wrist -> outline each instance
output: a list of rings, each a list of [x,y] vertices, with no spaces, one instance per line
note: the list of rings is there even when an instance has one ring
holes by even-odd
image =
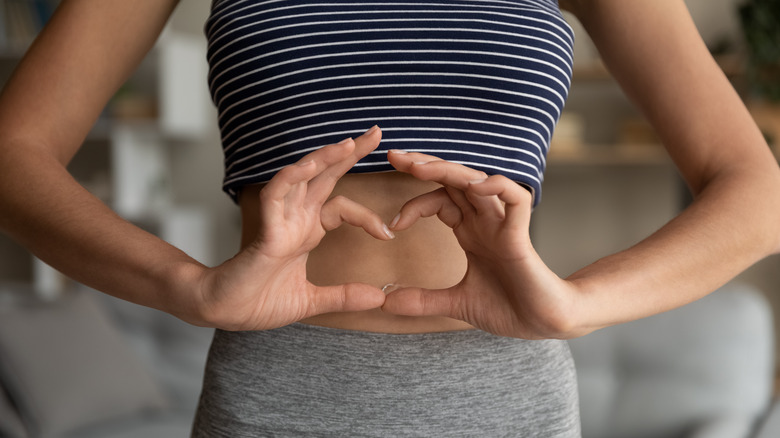
[[[598,327],[591,325],[589,320],[590,314],[588,310],[589,306],[586,303],[588,296],[581,284],[567,279],[562,279],[563,286],[566,290],[566,299],[560,311],[562,315],[562,320],[558,328],[561,335],[560,339],[571,339],[583,336],[596,330]]]
[[[515,274],[520,274],[523,279],[519,287],[527,297],[532,299],[527,308],[532,313],[526,313],[525,318],[534,326],[534,330],[540,338],[555,339],[569,339],[579,337],[591,332],[597,328],[588,325],[588,307],[586,303],[588,296],[579,282],[563,279],[545,265],[541,259],[534,251],[531,255],[519,263],[514,263],[512,268]]]
[[[550,334],[549,338],[564,339],[571,339],[586,335],[596,329],[587,323],[587,307],[584,302],[586,297],[583,291],[577,283],[558,278],[558,284],[555,293],[557,297],[552,306],[545,321],[545,326]]]
[[[193,261],[177,263],[169,267],[168,282],[165,288],[168,299],[164,301],[162,310],[192,325],[212,327],[211,318],[202,293],[204,279],[209,268]]]
[[[571,291],[571,297],[567,314],[570,322],[567,339],[577,338],[588,334],[602,328],[615,324],[617,322],[611,322],[606,318],[609,307],[609,303],[603,301],[604,297],[603,293],[605,290],[603,285],[596,285],[589,278],[585,278],[572,276],[564,279]]]

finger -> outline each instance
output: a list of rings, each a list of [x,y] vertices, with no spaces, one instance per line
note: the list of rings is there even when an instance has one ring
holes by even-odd
[[[398,290],[391,292],[386,296],[382,309],[384,312],[398,315],[409,316],[444,316],[453,318],[463,320],[463,313],[461,310],[461,295],[457,288],[443,289],[403,288]]]
[[[391,162],[398,170],[405,171],[426,180],[432,180],[461,189],[467,188],[469,181],[476,179],[480,180],[488,177],[486,173],[457,164],[451,163],[434,156],[418,153],[410,153],[399,150],[391,150],[388,155]],[[503,216],[503,208],[499,200],[482,197],[469,196],[469,194],[461,195],[453,191],[449,191],[454,202],[467,214],[474,212],[482,214],[489,213],[494,215]],[[457,184],[450,184],[425,171],[423,166],[431,162],[435,162],[445,165],[449,164],[453,167],[452,171],[459,171],[460,175],[451,174],[450,178],[460,178]]]
[[[388,240],[395,237],[379,216],[370,209],[343,196],[336,196],[325,203],[322,208],[321,213],[321,223],[324,229],[328,231],[338,228],[341,224],[345,223],[362,228],[375,238],[383,240]]]
[[[464,216],[473,216],[476,212],[475,206],[467,199],[464,192],[458,189],[451,187],[445,187],[445,189],[452,200],[460,209]]]
[[[311,291],[309,299],[310,303],[309,310],[304,317],[307,317],[325,313],[355,311],[361,311],[379,308],[384,303],[385,295],[380,289],[366,284],[358,283],[350,283],[346,284],[331,286],[315,286]]]
[[[354,147],[347,156],[342,157],[339,161],[334,163],[320,173],[311,181],[309,189],[309,196],[313,199],[321,199],[323,201],[329,197],[339,179],[352,168],[361,159],[369,154],[377,148],[381,140],[381,130],[378,126],[374,126],[360,136],[354,139]]]
[[[466,190],[461,192],[464,199],[470,204],[477,215],[484,218],[485,217],[494,218],[500,220],[505,219],[505,210],[504,205],[500,199],[496,196],[491,194],[483,195],[470,190],[472,185],[485,180],[483,179],[470,181]]]
[[[504,203],[507,220],[511,222],[527,222],[532,210],[533,200],[533,195],[529,190],[509,179],[501,175],[494,175],[484,180],[472,181],[469,186],[468,192],[478,196],[494,196]]]
[[[486,179],[488,175],[484,172],[455,163],[449,162],[433,156],[417,153],[408,153],[397,150],[391,150],[388,156],[391,162],[397,169],[411,174],[419,179],[435,182],[461,190],[467,189],[470,181]],[[452,198],[466,214],[475,211],[480,214],[489,214],[503,217],[503,207],[498,199],[486,197],[469,196],[468,192],[464,197],[451,192]]]
[[[432,155],[395,149],[388,150],[388,160],[394,168],[399,171],[409,173],[413,164],[417,162],[418,163],[434,161],[444,161],[440,158]]]
[[[392,222],[390,226],[391,230],[403,230],[408,228],[421,218],[437,215],[441,221],[451,228],[455,228],[462,222],[463,216],[461,210],[452,200],[444,187],[416,197],[405,203],[396,217]]]
[[[262,207],[260,212],[262,220],[266,223],[270,223],[275,218],[284,217],[285,213],[285,200],[290,193],[301,190],[300,186],[304,184],[316,175],[317,169],[317,164],[313,161],[306,161],[294,165],[288,166],[279,171],[274,177],[260,192],[260,200]]]
[[[437,182],[441,184],[455,187],[464,191],[468,186],[468,182],[474,180],[484,179],[488,177],[486,173],[463,165],[443,160],[433,156],[417,153],[403,153],[403,151],[393,150],[388,155],[388,159],[396,169],[403,172],[410,173],[418,179]]]
[[[501,220],[505,219],[505,209],[504,205],[498,197],[493,195],[481,195],[469,190],[463,192],[465,197],[471,205],[473,205],[477,215],[491,217]]]
[[[350,137],[336,144],[326,146],[308,154],[294,164],[281,169],[261,191],[262,199],[268,201],[281,201],[288,195],[295,185],[309,181],[330,167],[340,162],[351,153],[355,146],[354,142]]]

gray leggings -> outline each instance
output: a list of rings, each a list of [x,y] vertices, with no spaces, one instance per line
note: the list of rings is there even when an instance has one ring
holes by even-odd
[[[580,430],[575,371],[567,343],[553,340],[529,341],[494,336],[478,330],[408,335],[381,334],[316,327],[298,323],[272,331],[242,332],[216,331],[207,364],[203,390],[192,433],[192,437],[347,437],[468,436],[491,437],[580,437]]]

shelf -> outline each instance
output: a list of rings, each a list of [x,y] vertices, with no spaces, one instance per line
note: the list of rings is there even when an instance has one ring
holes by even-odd
[[[612,80],[612,76],[602,62],[594,62],[588,65],[575,66],[573,70],[573,81],[601,81]]]
[[[579,65],[574,67],[573,72],[573,81],[610,81],[614,79],[605,66],[599,59],[587,65]],[[741,54],[735,54],[719,55],[714,57],[715,61],[727,77],[732,78],[744,76],[746,62],[744,58]]]
[[[548,154],[548,164],[578,166],[614,166],[647,165],[654,166],[672,164],[671,159],[661,145],[655,144],[631,144],[609,145],[597,145],[587,144],[572,146],[574,145],[557,144],[553,143]]]
[[[554,143],[551,147],[547,159],[548,164],[571,166],[654,166],[673,165],[672,161],[661,144],[631,144],[609,145],[588,145],[566,146]],[[776,159],[780,162],[780,147],[773,145],[771,149]]]

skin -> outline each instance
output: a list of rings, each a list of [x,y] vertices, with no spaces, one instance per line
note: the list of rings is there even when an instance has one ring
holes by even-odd
[[[677,307],[706,295],[761,258],[780,251],[780,170],[749,114],[703,45],[682,1],[629,2],[618,0],[560,2],[577,16],[592,37],[610,71],[655,127],[695,197],[694,203],[671,222],[635,246],[591,264],[564,280],[553,274],[535,252],[528,234],[532,196],[512,181],[420,154],[389,153],[397,173],[342,176],[356,161],[376,147],[382,137],[379,128],[337,145],[328,145],[282,171],[265,187],[249,187],[242,192],[243,239],[240,253],[219,266],[205,267],[160,239],[126,222],[85,190],[64,170],[105,104],[152,45],[176,2],[159,0],[66,0],[21,64],[0,97],[0,228],[48,263],[81,282],[118,297],[168,312],[190,323],[232,330],[275,328],[296,321],[361,330],[403,332],[454,330],[475,327],[502,335],[529,338],[568,338]],[[386,295],[380,288],[388,283],[403,285]],[[384,222],[392,222],[395,240],[383,229]]]

